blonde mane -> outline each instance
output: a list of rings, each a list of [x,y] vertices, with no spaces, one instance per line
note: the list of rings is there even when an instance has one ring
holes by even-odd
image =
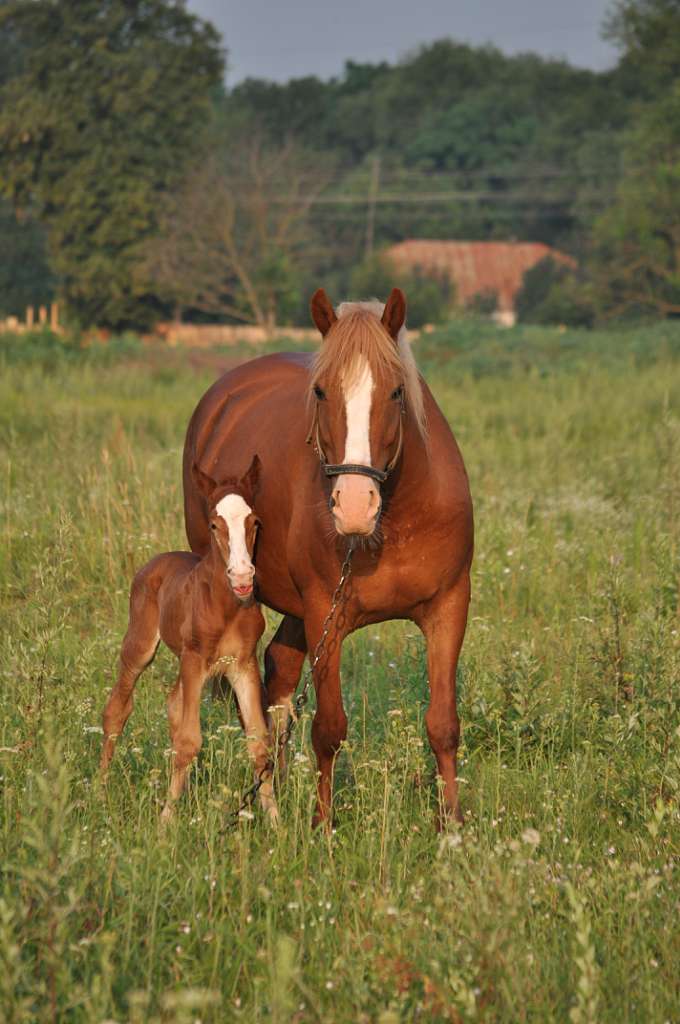
[[[406,329],[402,326],[396,346],[381,322],[385,305],[376,300],[364,302],[343,302],[337,308],[336,313],[338,318],[323,342],[314,360],[311,372],[310,395],[321,376],[337,379],[339,375],[346,386],[351,384],[361,370],[363,361],[367,360],[375,380],[380,380],[391,374],[398,374],[403,381],[407,405],[413,416],[421,436],[426,437],[426,423],[422,385],[406,334]]]

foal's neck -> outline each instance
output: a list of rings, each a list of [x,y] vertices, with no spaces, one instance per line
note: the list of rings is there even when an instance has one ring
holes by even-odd
[[[210,550],[204,555],[197,567],[199,574],[209,586],[211,594],[222,599],[226,599],[235,606],[238,602],[230,586],[224,561],[219,553],[211,542]]]

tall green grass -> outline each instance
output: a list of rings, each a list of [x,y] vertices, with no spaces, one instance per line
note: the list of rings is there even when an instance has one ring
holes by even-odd
[[[532,330],[499,332],[467,322],[420,340],[416,353],[463,447],[475,500],[477,541],[470,623],[459,675],[463,741],[460,766],[466,823],[462,832],[435,834],[436,782],[422,722],[427,696],[423,642],[408,622],[371,627],[346,641],[342,677],[351,731],[336,774],[337,822],[333,835],[310,831],[315,779],[307,716],[296,731],[279,832],[271,833],[260,814],[224,836],[220,828],[250,773],[234,707],[206,699],[202,711],[205,744],[174,827],[160,835],[157,818],[168,778],[169,751],[163,697],[176,676],[174,660],[163,652],[139,682],[137,703],[104,791],[98,784],[99,720],[125,626],[130,575],[153,553],[184,545],[179,467],[185,422],[212,376],[191,370],[181,351],[165,366],[141,348],[111,350],[106,360],[54,350],[20,358],[13,342],[0,357],[1,654],[0,754],[0,1018],[9,1022],[60,1021],[490,1021],[658,1022],[678,1020],[680,961],[679,939],[680,625],[680,372],[677,327],[650,328],[622,335]]]

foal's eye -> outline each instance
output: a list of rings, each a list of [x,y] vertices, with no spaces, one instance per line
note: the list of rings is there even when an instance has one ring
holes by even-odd
[[[403,386],[401,385],[395,389],[390,396],[391,400],[397,401],[401,399],[403,395]]]
[[[324,391],[317,385],[315,385],[313,391],[314,389],[314,394],[318,401],[323,401],[326,399],[326,395]]]
[[[210,529],[214,531],[217,529],[216,523],[212,522],[210,524]]]

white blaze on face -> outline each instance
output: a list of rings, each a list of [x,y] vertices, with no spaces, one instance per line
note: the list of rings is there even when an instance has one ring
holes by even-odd
[[[247,549],[245,535],[245,521],[252,511],[241,495],[231,494],[221,499],[218,503],[215,510],[217,514],[223,518],[228,528],[230,552],[229,557],[228,572],[235,577],[252,575],[253,567],[251,559]]]
[[[344,458],[343,463],[371,466],[370,435],[370,418],[372,395],[374,384],[369,364],[364,358],[359,369],[349,384],[343,386],[345,400],[347,429]]]

